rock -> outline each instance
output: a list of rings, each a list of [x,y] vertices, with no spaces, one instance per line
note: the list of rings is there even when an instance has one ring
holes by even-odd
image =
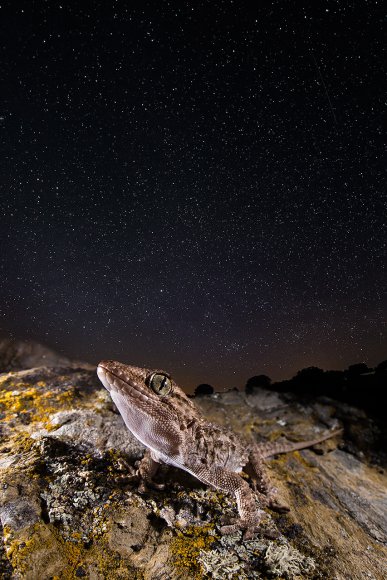
[[[192,578],[285,578],[380,579],[385,577],[383,562],[387,557],[387,478],[382,466],[383,457],[375,448],[380,427],[369,418],[346,405],[325,399],[303,406],[295,398],[259,389],[249,396],[236,392],[201,397],[195,401],[209,419],[231,426],[236,431],[258,440],[273,439],[284,435],[293,440],[309,439],[338,424],[337,416],[344,423],[351,440],[343,440],[337,450],[337,440],[326,441],[315,449],[282,455],[268,461],[268,470],[279,492],[279,499],[291,506],[288,514],[270,512],[260,534],[248,541],[243,541],[241,533],[221,537],[219,530],[221,515],[235,515],[235,505],[231,498],[204,486],[184,472],[165,467],[166,489],[139,494],[135,473],[137,461],[143,453],[143,447],[126,429],[107,392],[97,380],[94,370],[71,363],[66,366],[32,368],[0,375],[0,517],[3,533],[3,547],[0,553],[0,577],[6,579],[89,578],[93,580],[138,578],[174,580]]]
[[[51,367],[68,366],[76,365],[77,366],[84,365],[91,370],[92,366],[87,363],[75,362],[36,342],[32,341],[22,341],[6,338],[0,338],[0,372],[4,372],[16,370],[27,369],[43,366]]]

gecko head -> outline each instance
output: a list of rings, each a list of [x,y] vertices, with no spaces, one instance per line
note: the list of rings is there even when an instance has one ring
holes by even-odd
[[[97,374],[102,383],[110,393],[120,393],[129,398],[142,399],[148,399],[156,401],[161,398],[169,397],[176,388],[173,384],[170,375],[163,371],[148,371],[150,370],[123,364],[117,361],[104,360],[99,363],[97,369]]]
[[[165,440],[176,439],[189,421],[198,416],[198,410],[167,372],[159,370],[151,370],[123,364],[117,361],[100,361],[97,370],[97,374],[103,385],[107,389],[130,431],[147,446],[158,450],[160,446],[165,447]]]

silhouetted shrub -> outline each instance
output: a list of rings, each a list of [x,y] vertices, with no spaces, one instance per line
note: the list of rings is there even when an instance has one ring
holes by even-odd
[[[252,394],[255,388],[269,388],[271,383],[271,379],[267,376],[262,374],[263,375],[254,376],[249,379],[248,380],[246,384],[245,389],[246,394]]]
[[[211,385],[207,384],[201,384],[197,386],[194,392],[195,396],[197,396],[210,395],[214,393],[214,389]]]

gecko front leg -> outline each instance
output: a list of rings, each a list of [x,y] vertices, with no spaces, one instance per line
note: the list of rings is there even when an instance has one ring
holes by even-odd
[[[156,474],[159,468],[160,464],[153,455],[151,450],[146,449],[145,453],[142,459],[138,468],[137,473],[140,479],[139,490],[140,493],[146,493],[148,486],[161,490],[165,489],[165,485],[161,483],[157,483],[153,481],[153,478]]]

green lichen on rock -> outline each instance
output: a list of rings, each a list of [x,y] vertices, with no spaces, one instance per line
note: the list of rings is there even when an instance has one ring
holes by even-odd
[[[312,558],[303,555],[291,546],[289,542],[283,537],[276,541],[271,541],[265,538],[258,538],[244,542],[240,542],[240,533],[233,537],[222,537],[214,548],[201,553],[199,558],[204,574],[215,580],[221,580],[225,578],[232,580],[274,578],[283,578],[290,579],[301,578],[305,579],[314,577],[315,564]],[[238,549],[235,551],[235,544],[239,544]]]
[[[274,542],[270,542],[264,554],[264,561],[271,576],[278,576],[291,579],[297,577],[307,578],[313,573],[316,567],[314,560],[311,558],[303,555],[297,550],[291,546],[286,542],[278,543]]]
[[[223,552],[216,550],[210,550],[206,552],[202,551],[200,553],[200,561],[202,568],[203,574],[209,576],[215,580],[221,580],[228,577],[231,580],[248,578],[242,566],[239,558],[236,553]]]

